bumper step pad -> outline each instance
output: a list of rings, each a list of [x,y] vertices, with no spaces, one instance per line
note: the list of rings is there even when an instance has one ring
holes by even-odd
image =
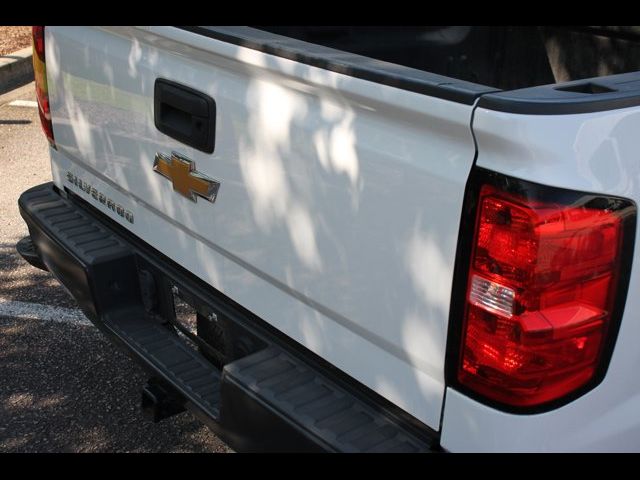
[[[343,452],[429,452],[429,445],[405,431],[389,417],[368,405],[321,374],[276,346],[272,346],[225,366],[224,373],[226,382],[232,381],[246,389],[276,412],[294,422],[311,437],[315,437],[332,450]]]
[[[104,323],[118,337],[127,344],[130,350],[134,353],[154,371],[158,373],[181,394],[215,419],[219,419],[220,393],[220,385],[221,377],[220,372],[199,353],[184,343],[179,337],[164,326],[145,319],[143,315],[139,318],[113,319],[107,319]]]

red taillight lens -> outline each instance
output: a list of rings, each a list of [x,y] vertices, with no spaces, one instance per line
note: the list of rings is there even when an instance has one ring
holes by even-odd
[[[55,144],[52,125],[47,82],[45,54],[44,33],[44,26],[32,26],[33,50],[33,63],[36,92],[40,118],[43,130],[51,145],[55,148]]]
[[[587,196],[556,202],[509,192],[490,183],[480,187],[478,207],[467,286],[460,361],[457,372],[457,382],[488,399],[516,407],[531,407],[558,399],[588,383],[601,365],[603,350],[611,328],[613,310],[619,281],[625,219],[633,208],[628,201],[608,201],[601,197]]]

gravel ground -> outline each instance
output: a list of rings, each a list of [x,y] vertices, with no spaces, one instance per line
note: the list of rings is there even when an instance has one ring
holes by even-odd
[[[33,268],[21,259],[15,250],[15,243],[28,233],[17,207],[18,196],[29,187],[51,180],[47,143],[40,129],[37,108],[11,106],[9,102],[17,99],[35,101],[33,83],[0,97],[0,276],[0,319],[0,452],[229,452],[228,447],[190,413],[185,412],[154,425],[142,416],[139,405],[141,388],[146,382],[146,375],[131,359],[118,350],[81,316],[76,303],[50,274]],[[47,313],[55,310],[64,313],[54,317]]]
[[[0,26],[0,56],[10,54],[16,51],[31,45],[31,26]]]

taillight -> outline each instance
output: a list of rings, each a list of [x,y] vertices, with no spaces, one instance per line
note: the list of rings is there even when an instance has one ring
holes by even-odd
[[[457,384],[481,397],[512,407],[532,407],[553,402],[592,384],[606,368],[626,291],[636,208],[627,200],[550,188],[486,172],[481,174],[473,190],[477,200],[476,216],[466,279],[466,291],[456,377]]]
[[[45,49],[44,26],[32,26],[33,50],[33,64],[37,101],[42,128],[51,146],[55,148],[55,144],[52,126],[48,90],[46,70]]]

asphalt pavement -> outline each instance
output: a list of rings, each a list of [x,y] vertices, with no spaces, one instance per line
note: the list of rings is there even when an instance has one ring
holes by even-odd
[[[24,190],[51,179],[47,142],[41,130],[35,99],[34,87],[32,83],[0,97],[0,239],[0,452],[229,452],[229,448],[188,411],[155,424],[143,417],[140,408],[140,391],[146,380],[146,374],[128,357],[119,351],[82,315],[76,303],[50,274],[31,267],[15,251],[15,243],[29,233],[18,212],[17,199]]]

